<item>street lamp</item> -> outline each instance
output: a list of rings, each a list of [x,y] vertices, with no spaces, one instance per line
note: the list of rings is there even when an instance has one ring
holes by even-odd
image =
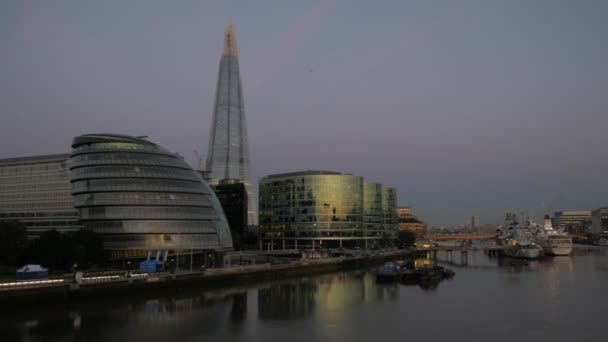
[[[76,283],[76,277],[77,265],[78,267],[77,263],[74,263],[72,267],[73,273],[73,282]]]

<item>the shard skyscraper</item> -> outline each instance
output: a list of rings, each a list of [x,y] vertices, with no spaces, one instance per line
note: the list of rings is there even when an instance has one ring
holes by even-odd
[[[208,174],[208,184],[213,185],[218,185],[220,180],[238,180],[244,183],[247,191],[248,225],[258,225],[257,202],[253,195],[250,174],[250,167],[249,152],[244,107],[234,26],[229,24],[225,32],[223,53],[221,57],[209,145],[206,162],[206,170]]]

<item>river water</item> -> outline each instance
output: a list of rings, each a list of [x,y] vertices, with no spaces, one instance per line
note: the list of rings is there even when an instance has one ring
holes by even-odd
[[[510,259],[491,257],[479,251],[469,255],[468,265],[462,267],[460,255],[439,254],[438,259],[457,273],[453,279],[442,281],[435,289],[395,284],[376,284],[372,269],[315,276],[203,293],[194,291],[162,294],[155,298],[132,297],[98,301],[80,306],[24,309],[1,307],[0,341],[289,341],[401,341],[410,340],[451,341],[608,341],[608,249],[600,247],[575,248],[570,257],[548,257],[525,266],[512,264]]]

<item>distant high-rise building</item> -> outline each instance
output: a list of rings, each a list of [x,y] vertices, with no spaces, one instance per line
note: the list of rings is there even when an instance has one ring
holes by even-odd
[[[591,216],[592,223],[591,230],[592,234],[596,236],[601,236],[608,237],[608,207],[605,207],[592,211]]]
[[[556,229],[563,229],[570,233],[586,233],[591,225],[591,211],[560,211],[554,213],[554,217],[552,219],[552,226]]]
[[[399,218],[406,217],[408,217],[412,215],[412,207],[410,206],[403,206],[397,208],[397,213]]]
[[[474,230],[479,228],[480,226],[480,217],[478,216],[471,216],[471,229],[473,229]]]
[[[403,206],[397,208],[398,226],[398,230],[410,231],[416,234],[416,236],[421,237],[426,233],[427,227],[425,223],[412,213],[412,206]]]
[[[258,220],[257,213],[257,203],[253,195],[250,174],[250,163],[243,98],[234,26],[230,24],[225,31],[223,52],[220,63],[211,131],[206,162],[206,167],[208,183],[212,186],[219,184],[219,180],[226,179],[239,180],[243,182],[247,190],[248,202],[248,225],[257,225]]]
[[[241,240],[245,233],[247,228],[247,192],[244,184],[238,180],[220,180],[219,184],[212,187],[221,205],[229,224],[232,233],[232,237],[236,248],[242,248]]]

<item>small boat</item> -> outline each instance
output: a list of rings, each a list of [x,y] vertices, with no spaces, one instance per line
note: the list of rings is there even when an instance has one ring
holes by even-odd
[[[453,270],[449,269],[444,269],[443,273],[443,277],[446,279],[450,279],[454,277],[455,276],[455,272]]]
[[[531,259],[535,259],[541,257],[543,254],[543,249],[539,246],[535,244],[528,241],[518,241],[514,240],[505,250],[505,255],[516,258]]]
[[[404,269],[402,273],[400,280],[402,284],[407,285],[417,285],[419,281],[419,272],[416,271],[418,270],[412,269]]]
[[[376,277],[376,280],[381,281],[392,281],[399,280],[403,273],[400,267],[392,262],[386,262],[381,268],[377,269],[375,273]]]

